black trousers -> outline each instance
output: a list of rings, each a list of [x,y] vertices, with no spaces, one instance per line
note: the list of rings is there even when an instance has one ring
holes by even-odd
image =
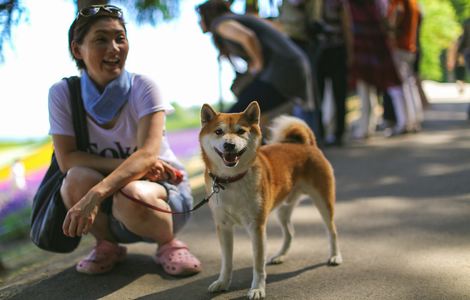
[[[325,83],[326,79],[331,79],[333,91],[336,113],[335,134],[336,140],[341,140],[344,134],[345,130],[346,104],[347,91],[348,87],[347,74],[346,46],[338,46],[336,47],[320,48],[316,57],[316,64],[315,62],[316,70],[316,77],[318,81],[319,97],[322,103],[325,91]]]

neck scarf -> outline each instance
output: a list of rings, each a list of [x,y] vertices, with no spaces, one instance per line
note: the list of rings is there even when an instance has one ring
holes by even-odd
[[[81,91],[85,109],[86,111],[98,124],[103,125],[111,121],[128,100],[130,92],[132,80],[132,77],[130,73],[124,70],[119,77],[118,77],[109,83],[101,94],[88,75],[86,71],[82,72],[81,79]]]

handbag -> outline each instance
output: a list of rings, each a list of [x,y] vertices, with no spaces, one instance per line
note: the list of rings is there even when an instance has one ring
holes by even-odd
[[[44,250],[61,253],[67,253],[73,251],[79,244],[81,237],[68,237],[62,232],[62,227],[67,211],[60,194],[60,190],[65,174],[61,172],[56,158],[53,152],[50,165],[33,198],[31,220],[30,238],[35,245]],[[88,133],[86,123],[86,115],[81,97],[80,82],[80,77],[73,76],[68,78],[64,78],[67,82],[69,88],[73,123],[76,138],[77,148],[81,151],[86,151],[88,144]]]

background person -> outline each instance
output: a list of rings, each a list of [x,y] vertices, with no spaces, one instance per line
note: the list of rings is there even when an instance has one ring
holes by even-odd
[[[463,33],[459,39],[458,48],[458,53],[460,57],[463,57],[463,61],[465,66],[465,70],[461,71],[460,78],[462,86],[462,95],[464,91],[464,84],[467,71],[470,74],[470,17],[464,21],[463,26]],[[470,121],[470,104],[467,109],[467,117]]]
[[[403,133],[409,131],[414,132],[420,130],[423,119],[423,109],[421,100],[416,83],[416,79],[414,71],[414,64],[416,60],[418,26],[420,15],[418,4],[416,0],[391,0],[387,12],[387,19],[390,37],[392,42],[392,46],[395,64],[402,81],[402,87],[405,101],[406,117],[406,128],[395,128],[395,134]]]
[[[26,172],[24,164],[21,160],[22,159],[16,158],[13,162],[11,166],[10,174],[11,180],[11,192],[12,196],[16,194],[18,192],[25,192],[27,188],[26,176]]]
[[[289,112],[294,103],[298,98],[311,112],[315,107],[311,71],[308,58],[287,36],[280,32],[266,21],[252,15],[241,15],[233,13],[230,9],[230,5],[227,1],[219,0],[209,0],[197,6],[196,10],[200,17],[200,25],[203,32],[212,34],[214,43],[221,56],[229,58],[236,72],[236,66],[233,62],[235,57],[240,58],[246,62],[247,72],[255,78],[236,95],[236,102],[227,112],[242,112],[252,100],[258,101],[262,112],[262,128],[270,120],[269,114],[277,115],[280,111]],[[319,121],[317,117],[315,122]]]
[[[332,93],[334,102],[335,119],[334,128],[334,134],[326,139],[326,145],[339,146],[343,145],[343,139],[346,127],[346,101],[348,89],[348,83],[347,52],[344,34],[345,36],[344,5],[342,0],[324,0],[321,6],[320,19],[322,21],[316,23],[316,30],[315,34],[318,45],[316,51],[314,72],[317,79],[320,100],[323,101],[326,93],[327,80],[331,82]]]
[[[400,132],[406,125],[405,107],[400,78],[396,69],[393,58],[391,46],[384,25],[381,9],[376,0],[365,0],[359,1],[345,0],[344,3],[346,19],[348,23],[346,37],[348,51],[350,75],[356,84],[357,93],[361,101],[361,114],[355,125],[352,133],[354,138],[363,139],[372,135],[375,131],[378,124],[378,115],[376,111],[379,103],[378,95],[385,92],[391,96],[394,109],[398,114],[395,120],[396,133]]]
[[[158,243],[158,250],[153,259],[170,275],[189,275],[201,271],[201,264],[189,251],[184,243],[175,239],[175,235],[188,220],[188,215],[174,216],[153,210],[132,201],[121,194],[120,190],[137,199],[163,209],[175,211],[188,211],[192,206],[191,191],[186,173],[182,183],[175,185],[175,170],[185,171],[170,148],[165,134],[165,114],[172,111],[172,107],[162,102],[157,85],[147,77],[127,72],[125,64],[129,48],[126,29],[121,10],[115,6],[105,5],[83,8],[69,28],[69,50],[80,71],[81,92],[87,116],[87,123],[90,143],[87,152],[77,151],[72,122],[69,90],[65,79],[51,86],[49,93],[49,111],[50,127],[55,153],[61,170],[66,174],[60,192],[68,212],[62,227],[65,235],[72,237],[81,236],[90,232],[96,239],[96,245],[88,256],[79,262],[76,267],[78,272],[94,274],[110,271],[116,263],[124,259],[126,255],[126,248],[118,244],[144,241]]]

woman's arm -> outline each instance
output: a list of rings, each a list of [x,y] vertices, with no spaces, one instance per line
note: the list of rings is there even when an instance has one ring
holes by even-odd
[[[71,167],[79,166],[91,168],[98,171],[104,175],[107,175],[116,169],[123,161],[123,159],[110,158],[106,158],[98,155],[80,151],[76,147],[76,138],[74,137],[62,135],[53,135],[52,138],[56,157],[60,168],[63,173],[66,173]]]
[[[137,135],[138,146],[138,150],[132,154],[126,159],[112,172],[93,188],[91,190],[96,192],[101,196],[103,200],[113,194],[128,183],[141,178],[152,168],[154,168],[158,160],[158,156],[163,133],[164,121],[164,110],[145,116],[139,120]]]
[[[249,57],[248,68],[250,72],[255,74],[261,71],[264,65],[264,60],[262,52],[262,48],[258,38],[254,32],[250,29],[236,21],[232,20],[227,20],[220,23],[215,30],[217,34],[226,39],[239,43],[244,49]]]
[[[64,235],[72,236],[80,236],[87,233],[90,229],[93,223],[97,213],[99,204],[105,199],[112,195],[128,183],[134,180],[140,179],[152,169],[157,170],[154,172],[165,174],[165,166],[158,159],[163,132],[164,118],[164,110],[147,115],[139,120],[137,135],[138,145],[138,150],[132,154],[126,159],[113,171],[101,181],[89,190],[80,201],[69,210],[65,219],[63,226]]]

